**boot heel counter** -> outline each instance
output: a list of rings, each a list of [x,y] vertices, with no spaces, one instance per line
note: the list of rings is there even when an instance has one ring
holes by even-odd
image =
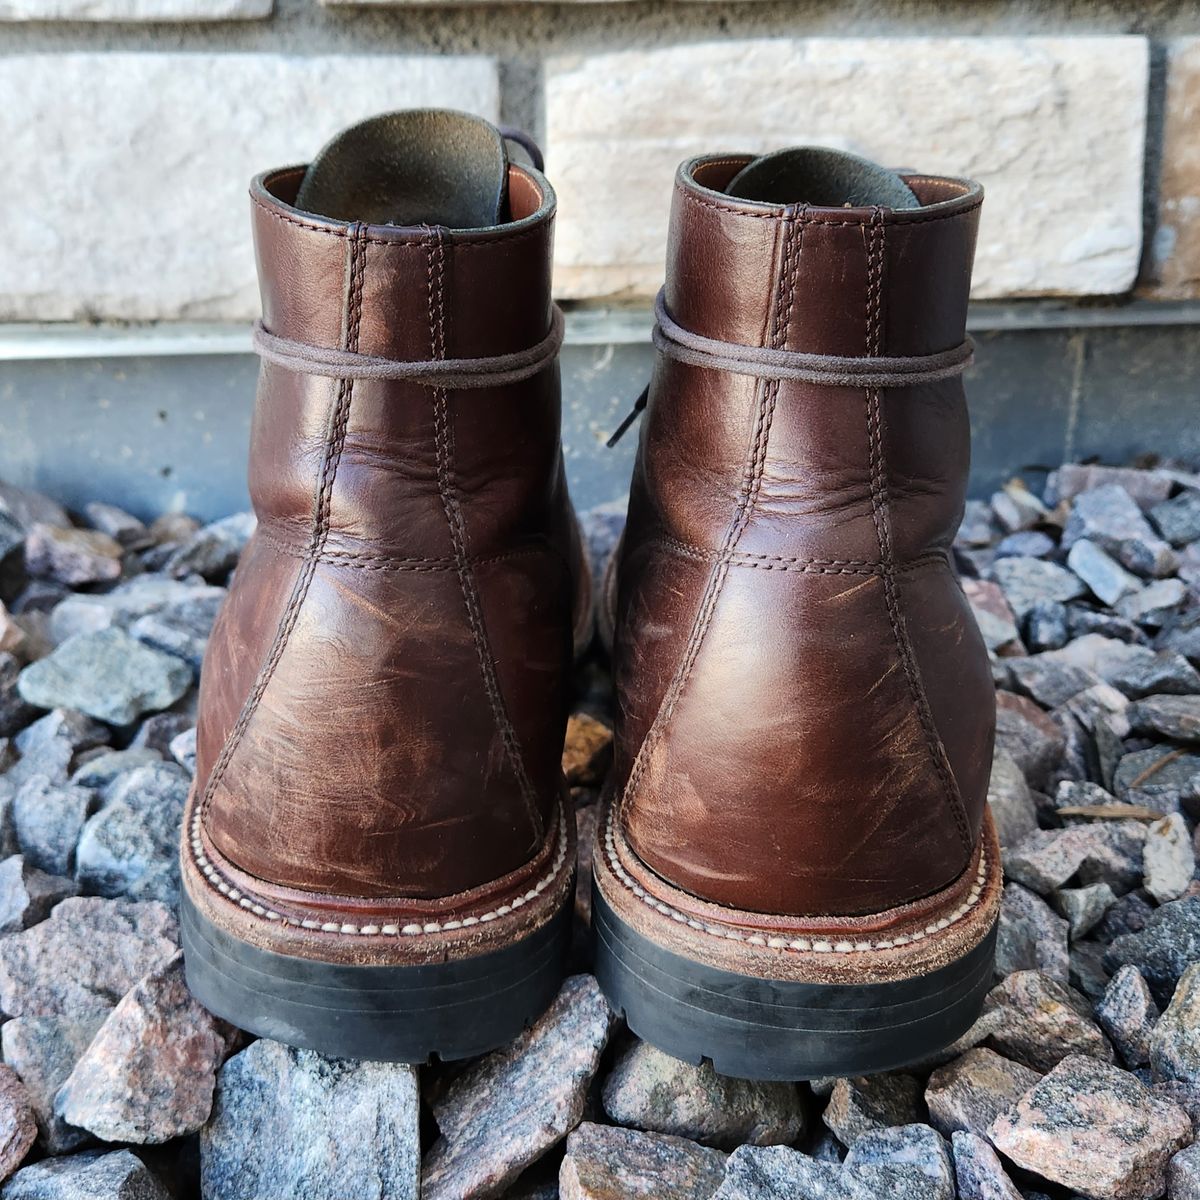
[[[983,807],[972,804],[974,837],[952,811],[899,650],[887,630],[884,579],[872,565],[767,570],[747,564],[731,567],[699,656],[663,730],[642,748],[641,770],[621,764],[629,783],[622,803],[623,828],[638,856],[667,880],[702,897],[731,906],[776,913],[849,914],[884,910],[935,892],[958,878],[970,860]],[[953,689],[940,689],[933,719],[952,724]],[[621,648],[630,663],[647,655],[648,643],[636,644]],[[652,580],[661,588],[669,571],[643,572],[641,586]],[[947,757],[963,759],[955,724]],[[952,597],[959,589],[947,575],[937,587]],[[652,610],[653,596],[634,596],[631,603]]]
[[[290,639],[208,798],[206,825],[216,847],[243,871],[277,885],[341,895],[434,897],[465,892],[528,861],[540,846],[561,786],[561,729],[546,713],[565,706],[564,656],[550,648],[536,661],[524,654],[525,621],[538,619],[514,599],[540,589],[544,576],[561,572],[543,555],[519,556],[485,567],[484,607],[501,641],[498,682],[515,717],[513,731],[529,774],[524,781],[510,768],[511,756],[480,671],[479,649],[454,568],[429,569],[429,564],[396,564],[386,571],[369,558],[318,563]],[[534,787],[532,814],[526,782]],[[569,619],[562,638],[569,645]]]

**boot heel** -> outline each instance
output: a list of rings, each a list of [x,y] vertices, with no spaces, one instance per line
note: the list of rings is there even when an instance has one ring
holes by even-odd
[[[181,906],[181,927],[188,985],[196,997],[215,1014],[252,1033],[337,1057],[420,1064],[436,1058],[445,1061],[485,1054],[519,1035],[550,1003],[561,985],[571,934],[571,906],[565,903],[551,919],[520,941],[489,952],[447,961],[407,965],[342,965],[282,954],[231,936],[204,915],[184,891]]]
[[[751,978],[673,953],[644,938],[619,918],[597,889],[593,904],[596,975],[607,998],[637,1035],[677,1058],[694,1063],[708,1058],[720,1074],[757,1080],[798,1080],[827,1076],[854,1076],[894,1069],[928,1057],[966,1032],[977,1018],[993,977],[995,927],[971,952],[931,974],[896,982],[868,984],[819,984]]]
[[[593,861],[593,931],[596,976],[611,1005],[640,1037],[676,1057],[695,1063],[708,1058],[719,1073],[749,1079],[790,1080],[870,1074],[925,1060],[964,1034],[976,1020],[993,981],[997,918],[1003,884],[998,840],[989,819],[974,865],[948,889],[916,905],[850,921],[837,932],[828,924],[789,927],[769,915],[708,906],[638,869],[610,809],[602,824]]]

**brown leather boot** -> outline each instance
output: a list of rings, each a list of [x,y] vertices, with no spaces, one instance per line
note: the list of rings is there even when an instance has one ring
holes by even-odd
[[[720,1073],[787,1079],[877,1071],[922,1058],[969,1027],[990,983],[1001,875],[997,843],[985,806],[995,709],[987,655],[949,560],[967,480],[970,433],[960,374],[970,358],[964,323],[982,189],[969,181],[894,173],[834,151],[792,150],[759,158],[725,155],[688,161],[677,174],[666,279],[655,337],[661,354],[650,390],[612,603],[618,719],[614,794],[595,855],[598,978],[636,1033],[682,1059],[710,1058]]]
[[[573,644],[588,638],[590,590],[562,468],[557,354],[562,322],[549,297],[554,194],[538,170],[508,162],[504,137],[484,121],[460,113],[420,112],[381,116],[340,134],[311,164],[262,174],[250,189],[264,313],[257,344],[264,359],[252,434],[250,485],[258,523],[210,642],[201,682],[197,780],[183,835],[184,937],[190,986],[209,1008],[247,1030],[331,1054],[413,1062],[478,1054],[516,1035],[557,992],[569,936],[575,834],[560,766]]]

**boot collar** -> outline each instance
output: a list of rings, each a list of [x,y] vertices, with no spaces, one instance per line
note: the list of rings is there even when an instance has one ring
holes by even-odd
[[[344,222],[304,212],[292,204],[307,167],[300,165],[267,172],[252,180],[250,195],[264,326],[279,336],[333,349],[341,348],[349,299],[346,283],[349,255],[358,255],[360,280],[354,301],[362,306],[360,352],[385,358],[418,359],[429,356],[431,307],[441,306],[447,358],[511,354],[540,342],[550,328],[550,257],[556,201],[553,190],[538,170],[510,163],[508,189],[514,220],[493,227],[466,231]],[[522,304],[512,304],[511,296],[522,296]]]
[[[884,354],[929,355],[962,342],[982,187],[966,179],[901,173],[922,206],[905,210],[870,207],[825,208],[770,204],[729,197],[723,189],[753,158],[752,154],[697,157],[681,165],[675,181],[665,287],[665,304],[680,325],[704,337],[756,346],[768,346],[772,329],[786,324],[782,348],[813,354],[852,355],[866,354],[870,306],[878,304],[884,315]]]

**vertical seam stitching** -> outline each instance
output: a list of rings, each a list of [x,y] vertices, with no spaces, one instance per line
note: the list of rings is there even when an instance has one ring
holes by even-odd
[[[345,442],[354,387],[354,379],[341,378],[329,413],[321,467],[313,497],[312,524],[308,546],[286,607],[279,620],[271,647],[237,719],[207,780],[199,811],[201,819],[207,814],[213,797],[243,738],[282,657],[308,592],[330,530],[333,487]],[[360,331],[366,255],[365,226],[355,222],[350,231],[346,292],[346,318],[342,349],[357,351]]]
[[[498,682],[473,570],[467,551],[466,529],[453,478],[453,442],[448,409],[447,388],[438,388],[433,392],[434,432],[439,496],[448,524],[456,570],[482,679],[494,720],[532,825],[535,846],[541,842],[545,831],[532,783],[528,775],[518,739],[507,710]],[[445,247],[443,230],[430,227],[427,245],[427,283],[430,313],[431,351],[436,360],[444,360],[446,351],[445,290]]]
[[[935,724],[900,607],[890,525],[890,501],[882,434],[882,400],[880,389],[869,389],[866,394],[871,483],[872,517],[879,544],[885,603],[894,639],[931,760],[954,818],[958,833],[966,849],[971,852],[973,845],[960,792],[950,770],[946,752]],[[873,356],[881,355],[883,346],[882,296],[884,267],[885,233],[881,208],[875,207],[868,227],[864,232],[867,242],[867,353]]]
[[[661,739],[690,677],[728,575],[732,556],[748,524],[759,495],[769,439],[779,388],[779,380],[767,380],[761,386],[751,443],[734,516],[726,532],[718,557],[711,570],[704,594],[679,666],[649,731],[640,746],[622,795],[622,805],[633,798],[648,767],[650,753]],[[807,210],[805,206],[798,211],[790,208],[785,216],[781,259],[776,281],[777,288],[770,339],[773,349],[785,342],[790,319]]]

